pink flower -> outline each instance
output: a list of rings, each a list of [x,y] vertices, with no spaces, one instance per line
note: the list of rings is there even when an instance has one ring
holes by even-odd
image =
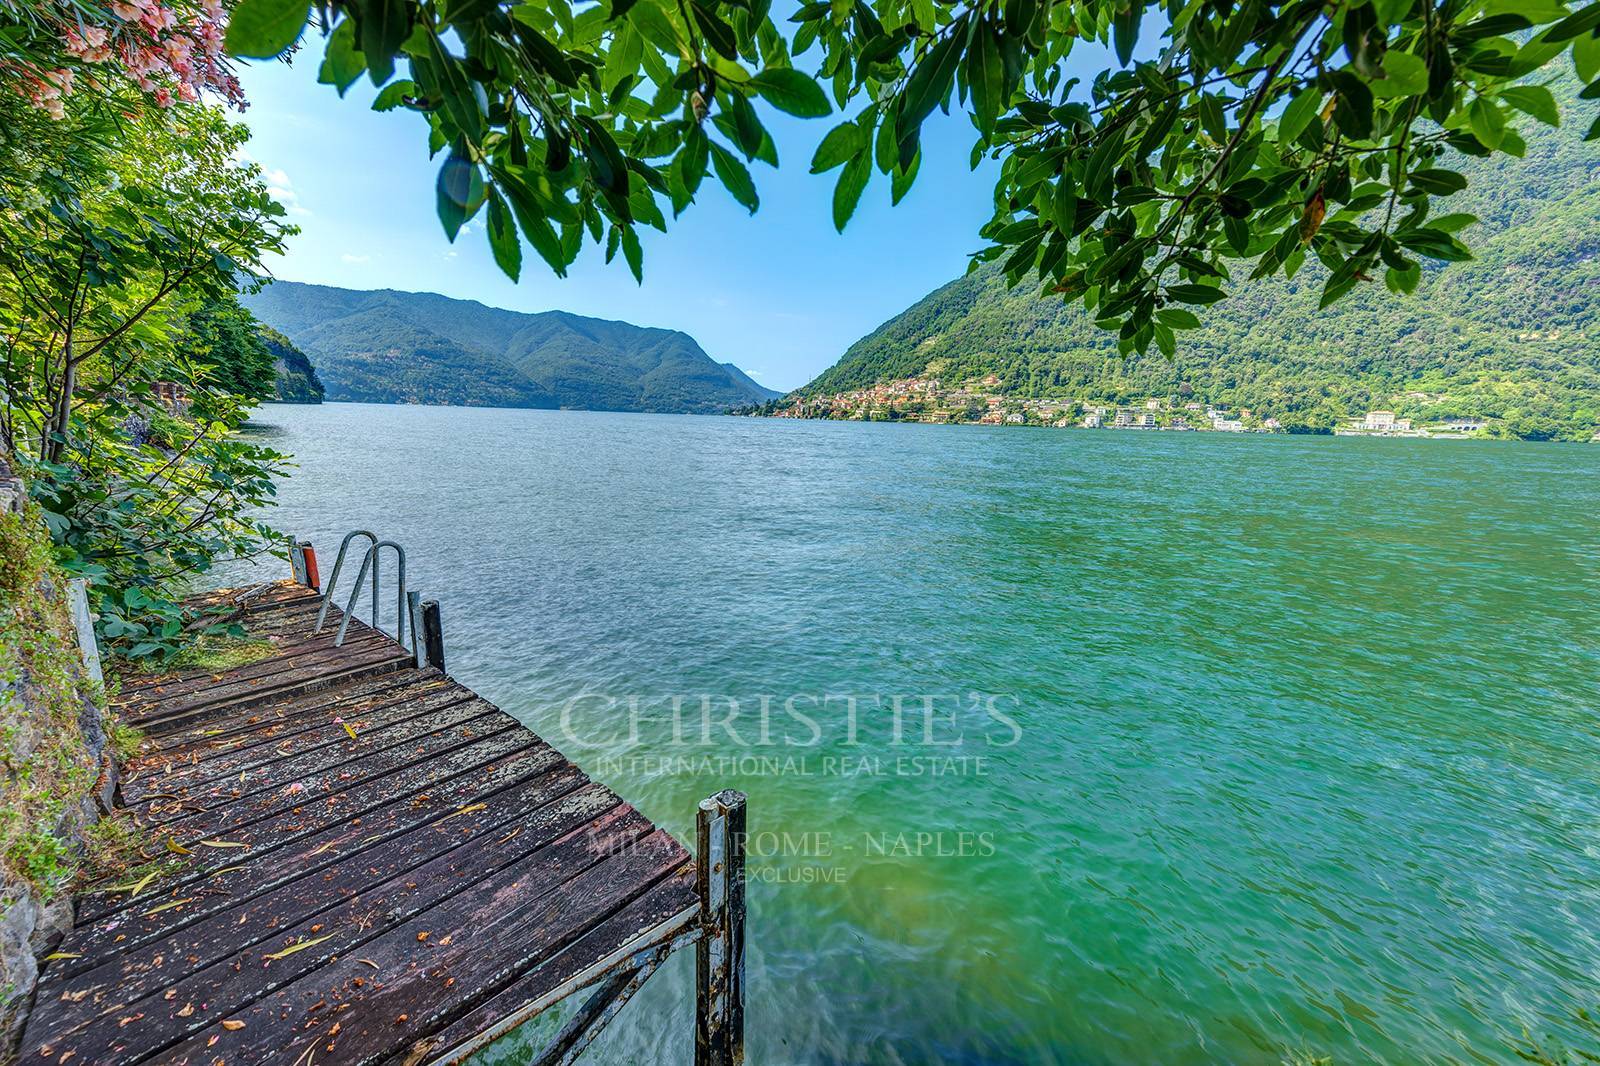
[[[179,98],[186,103],[193,103],[197,101],[199,97],[197,90],[189,82],[183,82],[178,85],[177,92]]]
[[[163,108],[170,107],[173,101],[172,92],[166,88],[162,87],[155,90],[154,94],[154,98],[157,105]]]
[[[152,4],[139,21],[153,34],[172,27],[177,23],[171,9]]]

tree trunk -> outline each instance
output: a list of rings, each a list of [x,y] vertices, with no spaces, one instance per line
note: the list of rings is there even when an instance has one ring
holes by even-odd
[[[60,388],[55,400],[54,409],[45,424],[40,453],[44,461],[59,462],[68,436],[75,383],[76,362],[73,351],[74,347],[70,335],[64,346],[64,366]]]

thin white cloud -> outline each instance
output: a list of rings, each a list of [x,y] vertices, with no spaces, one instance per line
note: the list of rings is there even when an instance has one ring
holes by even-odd
[[[290,215],[301,216],[309,216],[312,212],[301,204],[291,178],[284,169],[262,166],[261,173],[263,180],[267,183],[269,195],[282,204]]]

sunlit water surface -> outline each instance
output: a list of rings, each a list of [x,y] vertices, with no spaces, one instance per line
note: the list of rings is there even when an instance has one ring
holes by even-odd
[[[1514,1062],[1520,1053],[1600,1052],[1578,1012],[1600,1006],[1600,546],[1600,449],[1551,445],[1018,430],[332,404],[264,409],[255,432],[299,460],[272,521],[319,546],[325,574],[341,533],[366,526],[407,546],[411,586],[442,601],[450,669],[687,841],[696,800],[725,785],[748,791],[752,840],[748,996],[752,1063]],[[688,1063],[693,965],[680,957],[646,987],[591,1054],[598,1063]],[[482,1055],[488,1063],[522,1062],[533,1037],[524,1031]]]

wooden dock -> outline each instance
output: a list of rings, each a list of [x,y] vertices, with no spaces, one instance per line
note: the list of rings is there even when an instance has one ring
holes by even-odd
[[[696,1062],[724,1066],[742,1061],[742,796],[728,792],[701,803],[699,858],[528,729],[386,635],[352,619],[343,647],[333,641],[338,619],[314,633],[319,597],[306,586],[285,582],[262,589],[239,608],[248,632],[277,645],[270,657],[228,671],[130,680],[115,700],[122,718],[147,733],[142,752],[125,770],[121,801],[140,827],[145,851],[169,866],[153,877],[94,887],[80,902],[75,928],[45,965],[21,1050],[22,1063],[360,1064],[456,1062],[573,992],[596,989],[547,1049],[529,1063],[569,1063],[669,953],[694,942],[700,962]]]

